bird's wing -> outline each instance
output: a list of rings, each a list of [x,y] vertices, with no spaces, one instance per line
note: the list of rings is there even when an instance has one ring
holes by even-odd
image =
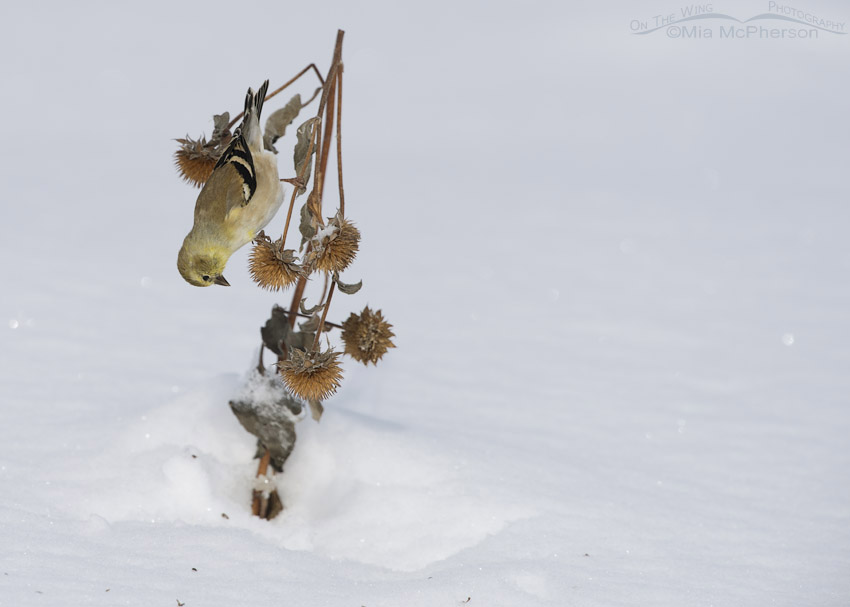
[[[256,92],[249,88],[246,95],[243,121],[235,131],[232,140],[216,164],[214,171],[226,175],[225,183],[226,187],[225,216],[230,215],[231,211],[242,208],[250,202],[257,189],[257,173],[253,154],[263,154],[262,134],[259,124],[259,120],[269,83],[267,79]],[[228,164],[234,171],[227,169]]]
[[[245,192],[243,187],[244,181],[242,175],[238,170],[235,163],[227,163],[213,171],[199,194],[195,208],[195,225],[219,226],[232,211],[244,208],[244,203]]]
[[[220,171],[232,175],[230,179],[235,180],[236,187],[228,187],[225,214],[236,208],[241,207],[247,204],[253,196],[257,187],[255,168],[253,157],[240,128],[235,131],[233,138],[228,147],[219,159],[215,167],[214,172]],[[227,166],[232,167],[233,171],[225,170]]]

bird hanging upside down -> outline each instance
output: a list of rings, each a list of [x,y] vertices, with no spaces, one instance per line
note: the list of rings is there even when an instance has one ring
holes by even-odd
[[[255,238],[258,232],[270,222],[283,202],[284,192],[279,178],[276,155],[272,152],[265,150],[259,120],[268,85],[267,79],[256,93],[249,88],[246,97],[243,121],[234,133],[233,139],[218,161],[200,193],[195,206],[193,228],[186,237],[178,255],[178,271],[187,282],[195,286],[230,285],[223,275],[226,263],[234,252]]]

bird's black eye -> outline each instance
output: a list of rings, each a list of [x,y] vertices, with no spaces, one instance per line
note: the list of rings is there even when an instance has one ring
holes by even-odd
[[[208,275],[203,275],[202,278],[204,281],[209,282],[210,280],[210,276]]]

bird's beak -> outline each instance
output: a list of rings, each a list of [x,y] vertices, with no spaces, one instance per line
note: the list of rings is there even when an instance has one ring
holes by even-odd
[[[214,281],[215,284],[223,286],[230,286],[230,283],[225,279],[223,275],[217,275]]]

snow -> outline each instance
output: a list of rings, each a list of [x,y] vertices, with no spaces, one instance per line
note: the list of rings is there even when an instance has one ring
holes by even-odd
[[[324,241],[325,238],[329,238],[335,234],[338,230],[337,226],[332,225],[328,225],[318,230],[314,236],[315,240],[320,243]]]
[[[676,5],[457,4],[264,4],[56,4],[43,11],[20,3],[4,8],[4,63],[6,142],[0,159],[5,206],[0,235],[0,605],[320,605],[334,606],[540,605],[850,605],[850,324],[847,82],[847,36],[825,35],[809,40],[686,40],[630,34],[629,21],[680,10]],[[195,192],[178,179],[172,166],[173,138],[212,130],[212,114],[239,110],[247,86],[284,81],[311,61],[326,69],[337,27],[346,29],[344,131],[346,210],[363,234],[360,253],[343,281],[365,280],[360,293],[335,297],[328,318],[337,322],[368,303],[393,323],[397,345],[376,368],[346,363],[346,379],[318,425],[306,414],[284,475],[273,477],[287,509],[271,523],[250,516],[254,443],[227,407],[256,361],[260,326],[283,297],[252,287],[243,249],[227,265],[232,288],[190,288],[175,270],[176,253],[191,223]],[[762,3],[747,1],[713,8],[744,19],[765,11]],[[846,22],[846,5],[825,1],[809,8],[823,18]],[[278,145],[282,173],[290,172],[289,133]],[[250,32],[235,30],[243,13],[257,19]],[[226,53],[227,44],[249,34],[259,39]],[[266,232],[283,230],[280,214]]]

